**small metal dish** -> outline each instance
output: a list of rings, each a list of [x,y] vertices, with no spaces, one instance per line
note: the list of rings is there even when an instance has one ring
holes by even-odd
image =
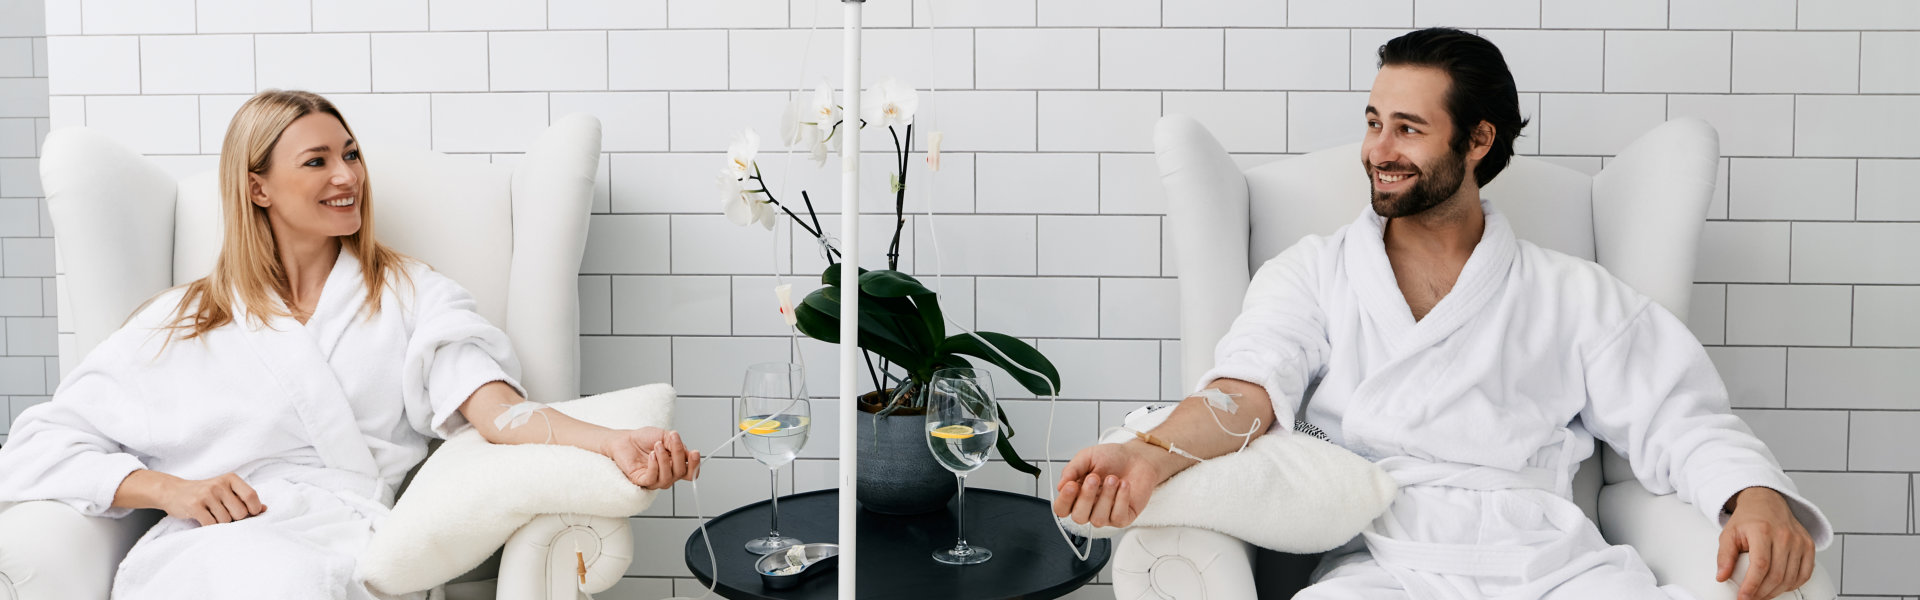
[[[772,590],[785,590],[798,586],[804,578],[832,569],[836,565],[839,551],[837,544],[831,543],[811,543],[795,546],[763,556],[755,562],[756,571],[760,574],[764,588]],[[792,567],[787,554],[797,547],[801,553],[801,565],[797,572],[782,574],[780,570]]]

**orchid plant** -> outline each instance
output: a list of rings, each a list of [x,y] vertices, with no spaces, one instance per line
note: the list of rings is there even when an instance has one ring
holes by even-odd
[[[889,175],[896,219],[884,270],[860,270],[859,286],[861,310],[857,341],[876,390],[896,390],[891,398],[876,393],[877,402],[862,401],[861,410],[881,416],[926,408],[922,390],[937,369],[970,366],[968,356],[999,366],[1033,394],[1046,395],[1059,388],[1060,378],[1054,365],[1030,345],[1014,337],[992,332],[948,336],[936,293],[898,269],[901,233],[904,227],[908,169],[914,134],[913,115],[919,104],[916,91],[885,76],[864,92],[855,132],[848,133],[847,116],[824,81],[811,95],[799,94],[783,112],[781,139],[790,148],[805,148],[817,165],[823,165],[844,137],[869,126],[886,127],[894,142],[895,168]],[[755,160],[761,141],[753,129],[746,129],[729,146],[727,166],[718,175],[722,212],[737,225],[759,224],[771,231],[780,212],[816,239],[829,265],[822,274],[822,286],[792,308],[790,323],[806,336],[830,343],[838,343],[841,256],[833,238],[827,235],[805,190],[800,193],[805,219],[775,197]],[[1008,440],[1015,434],[1002,408],[997,415],[1005,433],[995,442],[1001,455],[1014,468],[1037,477],[1040,470],[1021,459]],[[938,170],[937,143],[927,157],[929,169]]]

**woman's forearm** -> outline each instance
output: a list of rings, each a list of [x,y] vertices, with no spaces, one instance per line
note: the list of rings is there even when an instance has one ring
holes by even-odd
[[[153,509],[162,508],[161,499],[165,497],[168,489],[172,484],[182,480],[176,477],[156,471],[141,469],[132,472],[122,481],[116,491],[112,504],[114,508],[143,509]]]
[[[484,439],[496,444],[548,443],[572,446],[598,453],[604,453],[605,440],[614,432],[607,428],[574,419],[550,408],[542,408],[518,427],[496,428],[494,422],[498,416],[526,400],[506,382],[494,381],[477,389],[460,408],[461,412],[481,434]]]

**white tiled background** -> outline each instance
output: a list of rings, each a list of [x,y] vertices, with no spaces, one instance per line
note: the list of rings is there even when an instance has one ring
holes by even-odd
[[[45,401],[58,378],[55,302],[55,263],[51,225],[46,219],[39,182],[38,148],[49,127],[45,23],[37,0],[0,0],[0,429],[9,428],[13,417],[28,406]],[[0,444],[6,439],[5,431],[0,431]]]
[[[973,325],[1036,340],[1067,378],[1054,447],[1060,459],[1134,405],[1178,396],[1177,305],[1150,142],[1153,119],[1176,111],[1200,117],[1247,166],[1358,139],[1377,45],[1411,27],[1447,25],[1476,29],[1503,47],[1516,74],[1530,125],[1519,150],[1590,172],[1649,127],[1672,117],[1703,116],[1721,131],[1723,178],[1704,237],[1692,324],[1726,377],[1737,407],[1845,535],[1821,558],[1849,597],[1920,595],[1920,511],[1913,502],[1920,443],[1920,213],[1920,36],[1920,4],[1909,0],[1105,0],[870,0],[867,72],[943,91],[922,97],[923,117],[947,132],[945,165],[933,193],[944,266],[947,313]],[[43,9],[33,0],[0,3],[0,203],[5,255],[0,304],[7,331],[0,383],[16,411],[48,390],[50,262],[30,156],[47,126],[96,126],[183,173],[211,168],[228,115],[249,92],[271,86],[310,88],[334,98],[372,144],[412,145],[507,162],[554,116],[584,110],[603,119],[607,160],[582,279],[585,391],[671,380],[684,394],[680,426],[700,448],[722,440],[744,364],[786,356],[768,291],[776,264],[804,289],[821,263],[808,244],[729,224],[717,214],[711,181],[731,133],[749,124],[772,140],[785,89],[839,77],[838,3],[831,0],[49,0],[45,45],[34,42]],[[641,544],[629,579],[607,597],[653,598],[692,590],[679,550],[696,521],[685,488],[633,521]],[[748,457],[728,450],[708,466],[704,503],[708,514],[766,497],[764,474]],[[835,173],[769,152],[762,164],[794,201],[803,187],[828,211],[839,207]],[[783,489],[818,489],[833,481],[832,427],[822,427]],[[902,266],[925,276],[936,258],[926,218],[911,218]],[[1040,453],[1045,405],[1016,399],[1010,408],[1029,458]],[[814,394],[833,394],[833,351],[806,343]],[[883,154],[871,155],[863,209],[876,216],[885,207]],[[877,264],[887,219],[872,216],[862,225],[869,267]],[[1022,478],[998,464],[974,477],[978,485],[1019,490]],[[929,177],[914,173],[914,207]],[[1102,585],[1074,597],[1105,597]],[[870,132],[868,149],[890,147]]]

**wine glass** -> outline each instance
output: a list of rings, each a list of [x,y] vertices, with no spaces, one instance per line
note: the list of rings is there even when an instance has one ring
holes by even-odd
[[[956,565],[978,564],[987,561],[993,555],[989,549],[969,545],[964,534],[965,476],[986,463],[998,437],[995,403],[991,382],[986,372],[967,368],[949,368],[936,371],[929,385],[926,425],[929,447],[937,462],[954,473],[958,479],[956,545],[952,548],[934,551],[933,558],[938,562]]]
[[[740,440],[754,458],[769,468],[772,490],[772,522],[767,536],[750,540],[744,545],[747,551],[757,554],[768,554],[802,543],[797,539],[780,535],[778,529],[778,504],[777,473],[780,467],[791,462],[806,441],[810,427],[810,409],[805,386],[805,373],[794,363],[774,362],[754,364],[748,368],[738,406]]]

